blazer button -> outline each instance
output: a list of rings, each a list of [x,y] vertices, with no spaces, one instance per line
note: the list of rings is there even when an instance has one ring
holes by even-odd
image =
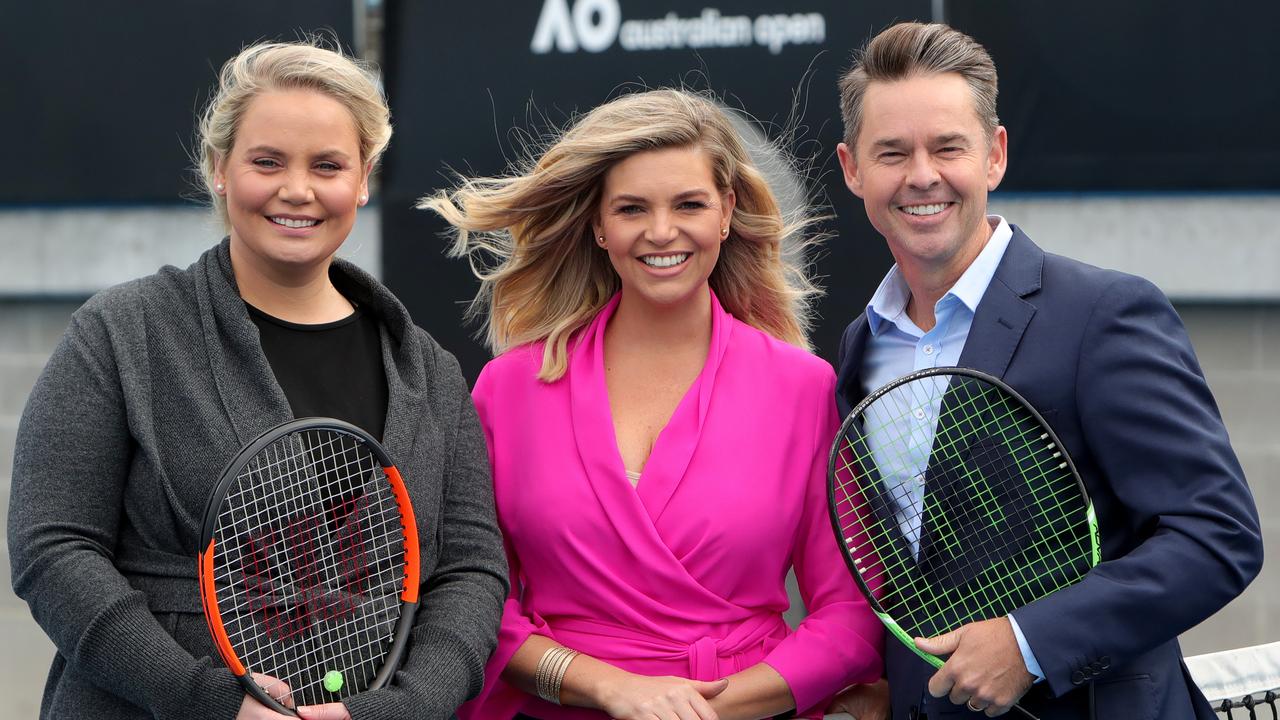
[[[1109,656],[1103,656],[1100,660],[1100,666],[1102,670],[1106,670],[1110,668],[1110,660]]]
[[[1084,673],[1080,670],[1076,670],[1071,674],[1070,678],[1071,682],[1075,685],[1080,685],[1084,683],[1085,679]]]

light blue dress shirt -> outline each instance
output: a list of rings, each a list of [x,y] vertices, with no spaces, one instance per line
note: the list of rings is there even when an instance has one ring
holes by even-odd
[[[926,332],[920,329],[907,314],[910,291],[896,264],[890,270],[873,295],[866,309],[870,333],[863,363],[863,391],[869,393],[897,378],[918,370],[958,364],[977,308],[1012,238],[1012,229],[1001,216],[987,216],[994,229],[986,245],[953,286],[934,306],[935,326]],[[918,555],[920,530],[918,521],[924,493],[923,475],[926,468],[938,410],[935,406],[921,408],[897,422],[915,424],[884,435],[912,439],[910,445],[919,451],[893,463],[881,462],[880,457],[903,458],[902,450],[883,447],[873,438],[868,438],[870,449],[885,482],[887,493],[897,506],[895,514],[904,537]],[[1026,667],[1039,681],[1045,678],[1015,618],[1009,616]]]

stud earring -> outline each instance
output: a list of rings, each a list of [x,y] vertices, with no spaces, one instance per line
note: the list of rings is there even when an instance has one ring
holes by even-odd
[[[597,243],[602,247],[606,247],[607,243],[606,239],[603,235],[597,236]]]
[[[725,227],[721,229],[721,235],[727,237],[727,236],[729,232],[729,227]]]
[[[221,192],[225,189],[223,183],[219,182],[220,183],[216,183],[215,188],[216,192]]]
[[[367,194],[362,194],[359,199],[359,202],[362,204],[367,203],[369,198]]]

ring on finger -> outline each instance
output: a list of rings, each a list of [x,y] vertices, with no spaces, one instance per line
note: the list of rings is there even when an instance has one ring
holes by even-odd
[[[982,712],[986,709],[983,707],[978,707],[974,705],[972,697],[966,701],[966,706],[970,711],[977,712]]]

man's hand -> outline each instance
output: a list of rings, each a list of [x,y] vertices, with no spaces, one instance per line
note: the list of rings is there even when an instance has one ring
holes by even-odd
[[[928,683],[929,693],[935,697],[949,696],[951,702],[993,717],[1006,713],[1032,685],[1035,679],[1027,670],[1011,625],[1007,616],[965,625],[952,632],[930,639],[916,638],[915,643],[920,650],[939,656],[950,656]]]

